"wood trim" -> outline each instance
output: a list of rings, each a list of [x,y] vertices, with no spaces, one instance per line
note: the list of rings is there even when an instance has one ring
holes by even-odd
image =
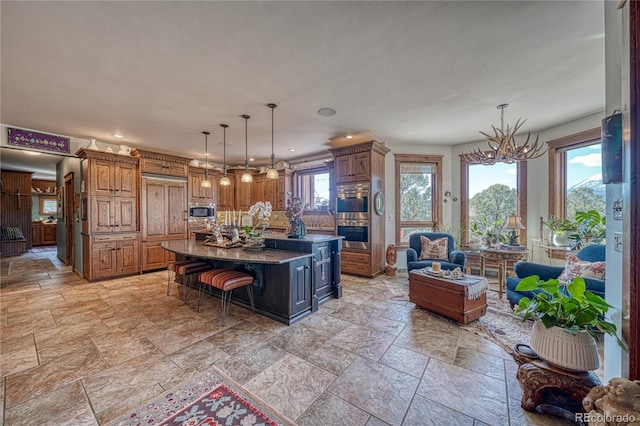
[[[469,242],[469,215],[463,212],[468,212],[469,201],[468,199],[469,191],[468,184],[469,166],[470,162],[466,161],[464,156],[460,154],[460,224],[462,231],[463,239],[460,243],[461,246],[468,246]]]
[[[402,246],[400,235],[401,228],[400,211],[400,164],[404,162],[419,163],[435,163],[437,167],[435,181],[433,184],[434,189],[432,202],[435,207],[434,214],[432,221],[434,225],[434,230],[438,230],[441,224],[442,216],[442,208],[443,156],[435,155],[395,154],[395,182],[396,186],[395,225],[396,244],[398,247]]]
[[[598,127],[552,140],[547,142],[549,146],[548,155],[549,182],[548,193],[548,214],[558,217],[565,217],[566,196],[566,150],[573,149],[591,145],[596,141],[601,139],[601,128]],[[561,191],[556,190],[563,187],[565,190]]]
[[[518,163],[517,186],[517,190],[518,194],[516,198],[516,203],[517,215],[521,217],[521,222],[525,228],[528,228],[527,219],[527,205],[528,200],[527,189],[527,184],[528,170],[527,161],[522,161]],[[518,230],[519,241],[522,246],[527,246],[527,234],[526,230]]]
[[[173,162],[183,164],[189,164],[192,160],[187,158],[173,155],[138,149],[136,148],[131,151],[131,155],[134,157],[146,158],[165,161]]]
[[[385,146],[384,143],[373,140],[365,142],[356,144],[343,147],[333,148],[329,149],[333,156],[336,157],[358,153],[367,152],[373,151],[381,154],[384,156],[391,150]]]
[[[629,4],[630,20],[630,114],[629,166],[630,171],[629,194],[638,194],[640,190],[638,183],[640,167],[640,35],[640,1],[630,1]],[[629,196],[628,200],[630,204],[630,216],[629,272],[630,296],[628,338],[629,350],[629,371],[628,378],[632,380],[640,379],[640,349],[639,345],[640,339],[640,286],[637,279],[640,274],[640,203],[637,196]]]
[[[79,158],[84,159],[97,159],[111,161],[116,161],[121,163],[125,163],[139,165],[139,159],[135,157],[107,153],[99,151],[87,150],[83,148],[76,153]]]

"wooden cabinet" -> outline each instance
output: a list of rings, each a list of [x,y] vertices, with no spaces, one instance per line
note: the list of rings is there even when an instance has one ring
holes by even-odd
[[[235,176],[231,174],[227,174],[230,181],[230,185],[223,186],[219,184],[220,179],[216,179],[217,191],[217,211],[230,210],[235,210]],[[220,178],[223,176],[221,174]]]
[[[358,153],[344,155],[336,158],[335,174],[336,182],[338,184],[342,183],[355,182],[367,180],[370,178],[370,152],[356,152]]]
[[[235,176],[236,180],[235,185],[235,205],[234,209],[244,210],[246,211],[250,209],[251,203],[251,192],[253,183],[242,182],[241,179],[242,173],[236,173]]]
[[[217,198],[216,193],[217,185],[215,172],[210,170],[208,173],[208,179],[211,183],[211,187],[202,187],[201,184],[205,178],[205,170],[200,168],[193,167],[189,167],[189,179],[188,184],[189,202],[200,203],[215,203]]]
[[[385,156],[390,150],[381,143],[374,140],[353,145],[337,148],[330,150],[334,157],[336,184],[351,183],[358,183],[367,184],[370,189],[366,217],[363,221],[363,225],[368,227],[368,238],[369,246],[365,249],[355,246],[349,246],[349,241],[345,240],[342,255],[342,272],[369,277],[374,277],[384,273],[385,267],[384,255],[385,251],[385,214],[377,214],[374,204],[377,194],[380,200],[384,194]],[[340,210],[336,213],[340,216]]]
[[[141,233],[143,258],[142,271],[166,267],[169,259],[161,257],[158,253],[162,248],[158,246],[160,241],[175,239],[188,239],[187,182],[180,180],[173,180],[143,177],[141,192]]]
[[[299,259],[301,260],[292,261],[290,265],[290,311],[293,316],[307,310],[311,307],[312,299],[311,272],[308,259]]]
[[[84,271],[85,279],[92,280],[137,273],[140,267],[139,238],[139,205],[139,158],[82,149],[77,154],[83,160],[83,179],[86,183],[87,192],[82,196],[86,199],[87,213],[82,220]]]
[[[188,175],[190,159],[182,157],[138,149],[134,149],[131,153],[132,157],[140,157],[140,170],[142,174],[161,175],[167,176],[182,177],[186,178]]]
[[[252,205],[259,201],[272,201],[266,197],[266,193],[265,189],[267,180],[264,174],[260,175],[254,176],[253,181],[250,185],[251,185],[251,190],[250,205]]]
[[[31,227],[32,233],[32,246],[40,246],[41,244],[41,232],[42,224],[39,222],[33,222]]]
[[[57,224],[53,223],[33,222],[31,227],[32,237],[32,246],[55,245],[57,244],[57,240],[56,233]]]
[[[91,161],[89,168],[90,179],[89,180],[89,190],[92,195],[132,197],[137,197],[138,178],[137,163],[125,162],[120,162],[115,159],[101,159],[97,158]]]
[[[137,233],[129,234],[97,235],[94,236],[83,235],[84,247],[88,248],[91,254],[90,256],[84,256],[84,262],[85,276],[88,272],[91,279],[98,279],[130,274],[139,273],[139,242]]]

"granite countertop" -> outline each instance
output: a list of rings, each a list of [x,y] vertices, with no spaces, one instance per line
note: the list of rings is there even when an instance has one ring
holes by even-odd
[[[222,248],[203,245],[202,241],[190,240],[172,240],[162,242],[162,247],[168,250],[180,254],[205,259],[209,259],[229,261],[242,263],[281,264],[304,258],[313,256],[313,254],[279,250],[269,248],[261,251],[249,251],[242,248]]]

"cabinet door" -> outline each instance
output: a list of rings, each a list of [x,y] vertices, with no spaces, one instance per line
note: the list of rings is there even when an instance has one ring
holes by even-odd
[[[115,180],[114,189],[117,196],[132,197],[137,197],[138,176],[137,169],[137,165],[126,163],[116,163],[114,166],[114,176]]]
[[[345,155],[336,158],[335,167],[335,173],[336,183],[341,183],[350,182],[354,180],[352,176],[352,160],[351,155]]]
[[[235,198],[234,194],[235,180],[230,177],[230,185],[226,186],[222,186],[218,184],[218,188],[217,207],[218,211],[227,210],[233,210],[235,207]]]
[[[311,284],[309,263],[310,259],[306,258],[291,263],[290,266],[291,280],[290,280],[291,313],[295,314],[303,311],[311,307]]]
[[[117,197],[114,199],[115,215],[115,232],[133,232],[137,231],[137,198],[129,197]]]
[[[356,181],[363,180],[368,180],[370,176],[370,152],[366,152],[362,153],[352,154],[352,175]]]
[[[146,173],[161,174],[165,174],[165,162],[161,160],[152,159],[148,158],[143,158],[141,162],[141,171]]]
[[[97,159],[91,160],[90,167],[90,188],[92,195],[100,195],[104,196],[112,194],[114,187],[115,178],[114,174],[115,172],[114,163],[111,161]]]
[[[203,174],[196,172],[197,173],[191,172],[189,176],[189,200],[192,202],[199,202],[201,197],[201,183],[204,176]]]
[[[116,259],[117,267],[117,274],[128,273],[134,273],[139,271],[139,254],[137,237],[132,236],[130,239],[126,239],[117,243]]]
[[[166,195],[166,182],[160,182],[149,179],[143,179],[141,199],[141,218],[142,224],[141,228],[143,241],[156,237],[157,239],[165,237],[166,211],[165,205]]]
[[[56,231],[57,225],[53,224],[44,224],[41,229],[42,229],[41,239],[40,243],[43,245],[56,245]]]
[[[114,232],[115,224],[115,198],[110,196],[94,196],[90,198],[91,204],[91,209],[90,213],[91,217],[91,233],[105,233]]]
[[[315,291],[315,295],[320,298],[321,298],[331,293],[331,283],[332,271],[331,254],[329,244],[327,243],[314,248],[314,257],[313,264],[314,262]]]
[[[117,274],[117,264],[116,259],[117,243],[112,241],[100,242],[95,241],[93,245],[91,254],[92,258],[92,269],[91,278],[106,277]]]
[[[265,179],[264,190],[264,200],[269,201],[272,205],[274,210],[278,210],[278,184],[279,178],[277,179]]]
[[[241,182],[241,176],[240,174],[236,176],[236,199],[235,208],[243,210],[248,210],[251,205],[251,189],[252,183]]]
[[[36,224],[34,224],[36,223],[32,224],[32,246],[37,246],[41,245],[41,230],[42,226],[40,223]]]
[[[163,174],[173,176],[186,177],[188,174],[188,168],[187,164],[175,163],[171,161],[166,161],[164,165],[164,170]]]
[[[142,260],[143,264],[142,268],[144,271],[156,269],[166,268],[168,263],[171,259],[170,252],[161,247],[161,241],[142,242]]]
[[[188,237],[187,230],[187,210],[186,201],[187,185],[183,182],[177,182],[175,183],[167,183],[167,197],[165,207],[167,214],[166,236],[173,237],[181,237],[186,239]]]
[[[251,185],[251,197],[250,201],[251,205],[252,205],[259,201],[266,201],[265,196],[265,191],[266,179],[263,175],[258,177],[254,177],[253,182],[249,185]]]

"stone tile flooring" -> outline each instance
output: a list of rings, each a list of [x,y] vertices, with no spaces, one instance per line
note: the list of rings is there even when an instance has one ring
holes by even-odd
[[[89,425],[104,424],[212,365],[214,365],[300,425],[541,425],[564,424],[562,420],[523,411],[519,406],[521,391],[515,376],[516,364],[499,346],[415,307],[407,300],[408,284],[406,276],[371,280],[343,276],[344,298],[325,302],[316,313],[289,327],[232,305],[226,328],[219,327],[219,299],[207,298],[198,314],[195,310],[195,292],[191,292],[189,305],[183,304],[175,284],[170,295],[166,296],[166,272],[158,272],[90,284],[59,263],[54,252],[38,252],[1,260],[0,321],[0,395],[1,425]],[[21,272],[9,275],[9,262],[47,257],[53,262],[53,268],[14,268]]]

